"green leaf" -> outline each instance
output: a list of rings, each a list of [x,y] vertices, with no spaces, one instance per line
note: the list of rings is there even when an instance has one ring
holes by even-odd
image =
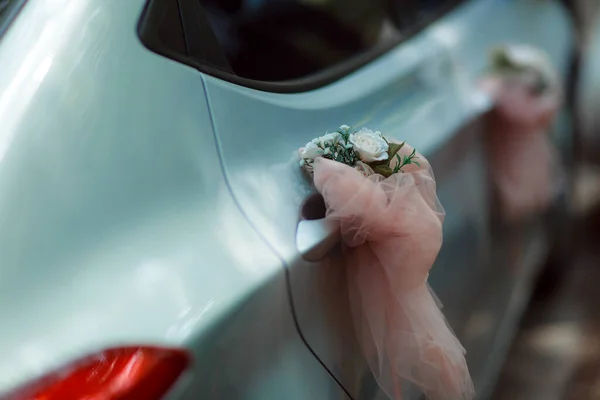
[[[389,164],[389,160],[387,159],[385,160],[379,161],[375,161],[368,163],[367,164],[372,168],[374,168],[378,166],[386,166]]]
[[[399,144],[395,143],[389,143],[388,154],[388,159],[391,160],[394,158],[394,157],[398,152],[405,144],[405,142],[403,142]]]
[[[406,155],[401,158],[398,154],[396,154],[397,164],[393,170],[393,173],[404,172],[402,169],[405,165],[415,164],[420,167],[420,164],[416,161],[414,161],[418,158],[416,155],[416,149],[413,149],[413,150],[410,155],[406,156]]]
[[[388,177],[392,175],[394,172],[389,166],[385,165],[378,165],[373,168],[374,172],[384,176],[384,177]]]

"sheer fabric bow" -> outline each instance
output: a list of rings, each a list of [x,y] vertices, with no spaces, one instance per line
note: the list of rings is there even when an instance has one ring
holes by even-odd
[[[403,385],[410,382],[416,385],[432,400],[471,400],[474,396],[474,390],[464,356],[465,351],[447,324],[427,284],[427,277],[441,247],[444,211],[437,198],[435,180],[430,166],[423,156],[419,155],[420,165],[407,165],[402,173],[394,174],[387,178],[377,174],[366,176],[352,167],[319,157],[314,164],[314,182],[317,189],[324,197],[327,208],[327,218],[339,221],[344,248],[344,258],[347,270],[351,308],[355,329],[364,354],[380,386],[392,400],[402,400]],[[408,155],[413,149],[406,144],[400,154]]]

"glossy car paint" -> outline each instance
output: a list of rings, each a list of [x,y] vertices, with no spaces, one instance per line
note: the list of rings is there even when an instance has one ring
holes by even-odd
[[[537,234],[520,241],[523,248],[534,255],[494,262],[493,255],[507,253],[489,222],[490,205],[482,147],[483,131],[478,120],[492,104],[475,89],[475,81],[486,65],[489,47],[499,42],[525,42],[544,48],[564,74],[572,40],[565,12],[553,1],[468,1],[415,37],[356,72],[324,88],[300,94],[271,94],[235,86],[154,54],[143,47],[134,31],[144,5],[144,0],[29,0],[0,43],[0,314],[3,327],[0,348],[0,395],[73,359],[110,346],[147,343],[187,348],[194,357],[194,365],[172,394],[172,398],[235,399],[332,399],[381,397],[357,349],[347,311],[343,278],[334,249],[319,262],[306,262],[296,247],[301,204],[312,191],[291,160],[295,149],[313,137],[344,123],[375,128],[412,143],[431,160],[437,173],[440,197],[447,211],[444,248],[431,274],[432,284],[446,305],[446,314],[471,353],[476,384],[482,394],[493,380],[494,370],[519,316],[518,307],[526,302],[528,275],[514,273],[537,259],[530,242]],[[327,240],[331,232],[323,227],[303,236],[309,246]],[[327,368],[344,386],[344,390],[328,373]]]
[[[196,360],[190,375],[198,379],[205,371],[222,373],[211,354],[222,348],[220,344],[235,336],[237,345],[228,347],[230,356],[219,354],[220,360],[231,360],[221,382],[228,385],[227,394],[221,390],[214,398],[306,398],[305,382],[311,382],[317,391],[338,399],[340,390],[302,343],[292,322],[281,263],[243,216],[229,193],[220,168],[201,76],[197,72],[145,50],[134,32],[145,1],[29,1],[0,44],[0,219],[0,275],[0,313],[3,327],[0,348],[0,394],[71,360],[106,347],[144,343],[188,348]],[[204,381],[206,395],[211,394],[210,382]]]

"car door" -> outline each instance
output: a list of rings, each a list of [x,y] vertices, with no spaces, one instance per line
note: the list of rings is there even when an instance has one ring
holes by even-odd
[[[439,196],[448,214],[444,226],[445,243],[431,274],[431,283],[445,307],[445,315],[467,348],[477,388],[483,390],[493,378],[492,360],[498,360],[518,314],[514,310],[515,286],[520,277],[506,268],[521,258],[496,260],[495,254],[506,254],[506,244],[498,240],[490,221],[493,204],[486,169],[483,116],[492,106],[490,99],[476,91],[476,81],[486,67],[489,47],[504,42],[526,42],[547,51],[560,70],[564,72],[571,38],[565,14],[555,1],[531,0],[412,1],[408,0],[363,2],[275,0],[222,2],[202,0],[199,7],[180,7],[186,41],[185,55],[159,45],[154,50],[201,70],[223,169],[230,189],[244,215],[287,266],[287,286],[299,334],[327,371],[356,399],[374,399],[383,396],[358,349],[349,312],[345,279],[335,230],[324,221],[324,204],[299,169],[294,152],[309,140],[343,124],[380,130],[388,135],[411,143],[430,160],[436,172]],[[420,396],[416,391],[407,398]]]
[[[450,216],[447,223],[452,252],[445,259],[461,258],[440,266],[440,293],[447,304],[453,326],[458,326],[465,317],[464,306],[469,298],[461,295],[466,282],[474,281],[487,243],[485,220],[487,187],[481,149],[482,139],[475,130],[467,130],[461,139],[452,139],[454,131],[487,108],[489,103],[474,95],[471,87],[462,82],[448,48],[432,34],[417,36],[368,63],[352,74],[338,77],[330,84],[308,91],[298,84],[299,93],[276,94],[250,89],[210,76],[206,77],[205,82],[224,165],[233,192],[249,219],[289,267],[289,288],[299,329],[307,344],[354,398],[370,399],[382,395],[357,345],[349,312],[345,278],[337,247],[328,253],[308,251],[329,241],[334,233],[320,221],[318,197],[311,197],[311,185],[300,173],[293,151],[315,136],[335,129],[341,124],[372,127],[399,139],[408,141],[433,160],[444,158],[444,170],[439,172],[440,189]],[[373,9],[363,11],[375,23],[383,38],[375,46],[401,40],[404,33],[387,20],[384,7],[372,2]],[[322,29],[309,21],[293,20],[293,27],[306,35]],[[448,148],[457,140],[467,144],[458,149],[463,154],[454,158]],[[269,14],[260,26],[271,23],[280,28]],[[288,9],[279,17],[290,19],[285,26],[292,24]],[[256,75],[256,64],[247,69]],[[455,165],[447,164],[453,159],[460,159]],[[353,17],[342,14],[339,19]]]

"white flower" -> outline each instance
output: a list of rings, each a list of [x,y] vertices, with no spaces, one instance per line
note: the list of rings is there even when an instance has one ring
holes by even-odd
[[[536,72],[536,73],[541,75],[542,79],[553,89],[560,87],[560,78],[557,72],[547,54],[536,48],[526,45],[511,45],[497,49],[499,50],[511,63],[526,70],[526,71],[520,74],[526,74],[527,70]]]
[[[307,143],[303,149],[301,151],[300,155],[302,159],[308,159],[313,160],[318,157],[323,155],[323,149],[321,149],[318,145],[311,141],[311,142]]]
[[[338,143],[341,136],[338,132],[333,132],[335,133],[330,133],[326,134],[318,139],[319,143],[322,147],[324,147],[329,144],[334,145]]]
[[[358,132],[349,136],[349,140],[352,144],[354,149],[358,154],[361,161],[366,162],[382,161],[388,159],[388,144],[384,139],[380,132],[374,132],[368,129],[363,128]]]
[[[365,133],[372,134],[381,137],[383,137],[382,133],[379,131],[375,131],[375,132],[370,129],[366,128],[361,128],[361,129],[358,133],[360,134]]]

